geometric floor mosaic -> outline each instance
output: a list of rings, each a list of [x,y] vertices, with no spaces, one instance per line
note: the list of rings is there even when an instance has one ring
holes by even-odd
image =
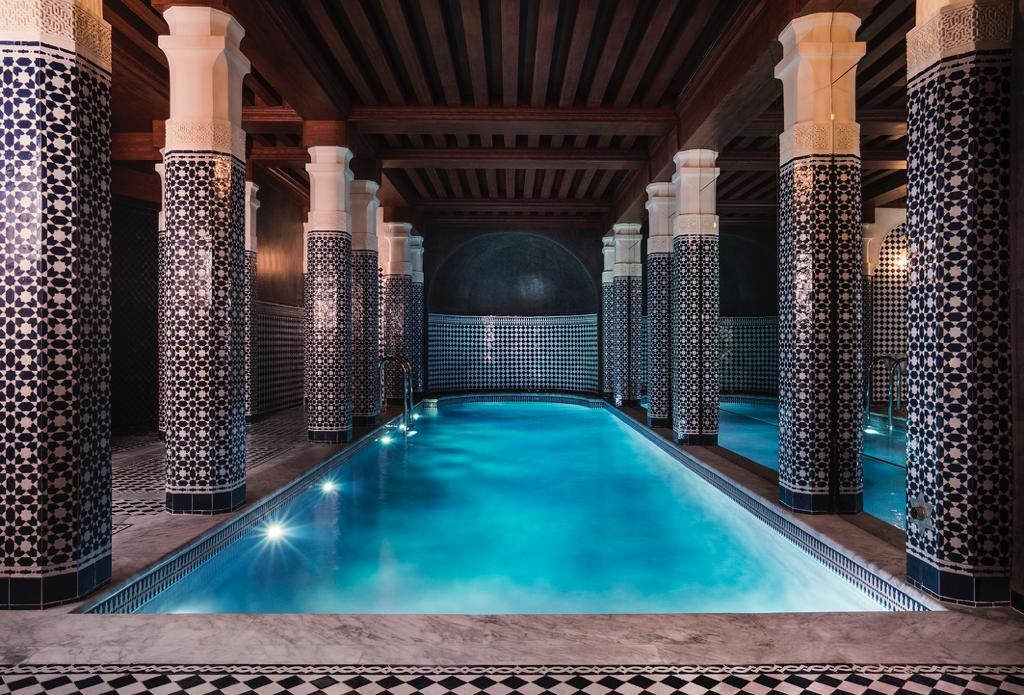
[[[114,437],[112,444],[112,484],[114,525],[115,533],[131,526],[133,518],[165,513],[164,487],[165,447],[155,434]],[[308,442],[304,415],[301,407],[286,410],[260,419],[251,425],[246,442],[246,469],[251,470],[285,453],[294,446]]]
[[[0,667],[0,691],[19,695],[67,693],[100,694],[208,695],[342,693],[350,695],[697,695],[708,693],[751,695],[818,693],[866,695],[905,693],[993,694],[1000,693],[1024,695],[1024,668],[1012,667],[912,665],[908,666],[823,664],[801,665],[717,666],[575,666],[571,667],[485,666],[222,666],[173,665],[157,666],[30,666]]]

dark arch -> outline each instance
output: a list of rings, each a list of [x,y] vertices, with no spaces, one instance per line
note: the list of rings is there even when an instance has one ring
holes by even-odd
[[[474,315],[512,315],[527,316],[589,314],[598,311],[598,297],[593,279],[579,258],[560,244],[535,234],[516,232],[502,232],[479,236],[457,247],[443,262],[430,282],[428,306],[431,313]]]

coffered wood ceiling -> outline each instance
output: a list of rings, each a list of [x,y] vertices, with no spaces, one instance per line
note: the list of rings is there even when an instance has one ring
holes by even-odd
[[[708,146],[720,149],[719,213],[725,218],[774,218],[781,87],[770,73],[782,50],[773,39],[793,14],[822,10],[854,11],[865,17],[860,36],[870,50],[858,69],[858,97],[863,133],[865,198],[870,206],[897,203],[905,194],[905,33],[913,23],[913,0],[367,0],[211,0],[233,12],[248,32],[242,46],[254,69],[245,81],[245,127],[250,136],[250,165],[265,167],[300,195],[306,186],[303,132],[306,121],[343,121],[358,177],[384,177],[384,201],[423,222],[446,224],[580,224],[599,227],[640,215],[645,184],[668,176],[671,156],[679,147]],[[153,191],[151,167],[167,113],[167,67],[155,37],[167,30],[158,10],[175,0],[105,0],[105,16],[114,29],[114,150],[120,191]]]

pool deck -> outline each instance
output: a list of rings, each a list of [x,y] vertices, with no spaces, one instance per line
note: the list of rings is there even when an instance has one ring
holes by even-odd
[[[19,675],[71,671],[74,664],[90,664],[100,671],[128,664],[141,673],[165,664],[172,670],[231,664],[283,666],[376,665],[442,666],[557,665],[767,665],[814,664],[833,671],[847,665],[1024,665],[1024,617],[1008,608],[968,609],[954,606],[934,612],[789,614],[406,616],[366,615],[74,615],[73,605],[40,611],[0,611],[0,692]],[[116,521],[124,527],[114,535],[114,584],[119,583],[227,518],[150,513]],[[903,532],[867,516],[840,517],[800,516],[799,521],[894,576],[904,575]],[[301,433],[249,471],[249,505],[305,472],[342,447],[307,443]],[[716,447],[681,447],[685,453],[772,502],[775,498],[774,472]],[[254,423],[250,439],[272,430],[278,438],[298,421],[298,412],[288,411]],[[152,455],[152,440],[120,452],[121,465],[131,467],[132,450]],[[627,408],[623,413],[640,421],[644,412]]]

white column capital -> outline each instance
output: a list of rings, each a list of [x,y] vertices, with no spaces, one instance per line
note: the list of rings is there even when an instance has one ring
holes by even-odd
[[[109,73],[112,67],[111,26],[103,19],[102,0],[3,0],[0,12],[0,41],[42,43],[82,55]]]
[[[349,187],[354,177],[348,165],[353,155],[349,149],[336,146],[314,146],[309,148],[311,162],[306,165],[310,180],[310,210],[305,227],[306,231],[331,231],[348,232],[351,228],[349,209]]]
[[[245,133],[241,127],[242,97],[242,81],[250,69],[250,63],[241,51],[240,43],[245,31],[229,13],[208,7],[194,6],[172,6],[163,13],[171,34],[159,36],[158,44],[168,59],[170,90],[170,116],[166,124],[166,150],[171,151],[209,151],[231,154],[241,160],[245,159]]]
[[[404,275],[412,277],[412,261],[410,251],[411,244],[410,239],[413,226],[409,223],[385,223],[381,231],[382,236],[387,246],[387,260],[383,266],[384,275]]]
[[[1010,49],[1012,41],[1013,4],[1011,0],[916,0],[916,25],[907,33],[907,59],[908,77],[913,77],[945,58],[971,52]]]
[[[647,251],[648,255],[656,253],[668,253],[672,252],[673,222],[678,212],[677,191],[678,183],[658,182],[649,185],[646,189],[648,196],[646,207],[648,212],[649,234]],[[676,176],[672,177],[677,180]]]
[[[245,226],[245,247],[247,251],[256,252],[258,247],[257,236],[257,216],[260,206],[260,202],[257,196],[260,186],[250,181],[246,181],[245,186],[245,199],[246,203]]]
[[[621,277],[626,276],[637,277],[642,276],[641,247],[642,237],[640,224],[630,223],[620,223],[613,226],[615,256],[614,277]]]
[[[776,65],[775,76],[783,83],[784,131],[780,136],[780,160],[782,165],[794,158],[817,154],[846,154],[860,156],[859,126],[856,121],[856,66],[866,52],[866,43],[856,41],[856,33],[862,20],[852,13],[822,12],[794,18],[781,33],[779,39],[783,47],[783,59]]]
[[[677,202],[678,211],[673,229],[673,236],[693,234],[718,234],[718,218],[716,213],[717,179],[721,171],[716,165],[718,152],[706,149],[692,149],[678,152],[673,159],[677,167],[676,176],[672,179],[678,183]]]
[[[907,213],[906,208],[875,208],[875,221],[871,223],[864,223],[862,241],[863,252],[864,274],[872,277],[879,263],[881,247],[890,231],[902,224],[906,223]]]
[[[602,237],[602,251],[603,261],[602,284],[607,284],[613,282],[615,261],[615,241],[614,234],[610,232]]]
[[[379,202],[377,195],[380,186],[375,182],[368,180],[355,180],[351,183],[349,196],[351,209],[352,231],[352,247],[354,251],[377,251],[378,246],[377,235],[377,225]]]
[[[424,282],[423,264],[424,252],[424,246],[423,248],[424,239],[421,235],[413,234],[409,240],[409,249],[411,265],[411,272],[412,282],[420,284]]]

